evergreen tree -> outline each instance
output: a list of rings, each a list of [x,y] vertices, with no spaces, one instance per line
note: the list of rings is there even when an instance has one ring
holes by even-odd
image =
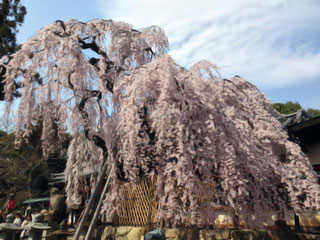
[[[18,46],[16,42],[16,35],[18,31],[17,27],[22,25],[23,21],[24,21],[24,17],[27,12],[25,7],[20,4],[20,0],[3,0],[0,4],[0,58],[6,55],[11,54],[17,50]]]
[[[49,171],[46,162],[41,157],[41,150],[39,146],[41,146],[39,138],[35,142],[27,143],[25,140],[21,145],[20,149],[15,148],[15,133],[8,134],[0,130],[0,198],[5,197],[10,192],[21,192],[21,196],[28,197],[40,194],[48,189],[47,185],[48,181]],[[28,188],[31,191],[27,193]]]
[[[320,116],[320,110],[318,109],[308,108],[306,111],[309,118],[312,118]]]
[[[301,103],[288,101],[287,103],[276,103],[272,104],[273,108],[279,112],[280,113],[285,115],[297,112],[299,109],[303,109],[307,114],[308,118],[313,118],[319,116],[320,116],[320,110],[311,108],[305,109],[302,108],[300,104]]]
[[[294,113],[298,111],[300,109],[302,109],[301,105],[297,102],[293,102],[289,101],[286,103],[276,103],[272,104],[273,108],[279,112],[279,113],[287,115],[288,114]]]
[[[16,43],[16,35],[18,31],[17,27],[22,25],[24,21],[24,17],[27,12],[25,7],[20,4],[20,0],[2,0],[0,3],[0,58],[6,55],[9,55],[15,52],[20,46]],[[0,71],[0,101],[4,100],[4,95],[3,91],[4,85],[3,80],[4,80],[2,76],[5,74],[5,70],[3,67]]]

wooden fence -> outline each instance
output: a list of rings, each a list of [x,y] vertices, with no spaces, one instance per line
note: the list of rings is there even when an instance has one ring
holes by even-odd
[[[146,177],[138,184],[127,183],[123,184],[121,192],[122,196],[121,197],[120,208],[118,214],[114,217],[113,224],[116,226],[133,226],[150,228],[158,224],[157,223],[156,214],[159,206],[159,202],[155,193],[155,189],[156,177],[152,179]]]

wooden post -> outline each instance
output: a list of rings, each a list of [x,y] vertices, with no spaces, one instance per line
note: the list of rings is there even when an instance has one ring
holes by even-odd
[[[90,224],[89,228],[85,237],[85,240],[89,240],[91,239],[91,235],[94,228],[96,224],[96,222],[98,218],[99,213],[102,205],[103,199],[107,191],[108,186],[110,182],[114,167],[114,165],[112,165],[112,169],[110,171],[107,181],[104,186],[103,191],[100,197],[99,202],[95,210],[95,212]]]
[[[100,189],[104,178],[105,178],[107,167],[107,160],[108,152],[106,151],[103,155],[103,161],[98,178],[98,180],[94,191],[90,199],[86,209],[80,222],[79,225],[76,230],[73,240],[78,240],[80,236],[81,231],[84,225],[87,220],[89,213],[96,200],[98,193],[98,192]]]
[[[295,212],[294,214],[295,226],[295,231],[300,232],[301,228],[300,230],[300,220],[298,214],[297,216]]]
[[[153,182],[151,178],[150,180],[150,185],[148,197],[149,197],[149,204],[148,204],[149,206],[147,220],[148,221],[147,226],[147,231],[151,231],[150,230],[152,226],[151,221],[152,210],[152,206],[153,190]]]

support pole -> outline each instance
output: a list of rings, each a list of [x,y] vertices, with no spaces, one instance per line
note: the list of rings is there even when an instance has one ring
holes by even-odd
[[[111,179],[114,167],[114,165],[112,165],[112,168],[109,173],[106,183],[105,183],[103,191],[100,197],[99,202],[95,210],[95,212],[90,224],[89,228],[85,237],[85,240],[89,240],[91,239],[91,235],[94,228],[96,224],[99,214],[102,204],[105,194],[106,196],[107,189]]]
[[[295,226],[295,231],[300,232],[301,228],[300,230],[300,220],[298,214],[297,216],[295,212],[294,214]]]
[[[80,236],[81,230],[82,230],[84,225],[88,218],[89,213],[93,205],[94,204],[98,194],[98,192],[101,188],[102,183],[105,177],[107,168],[107,160],[108,152],[106,151],[103,155],[103,161],[101,170],[99,174],[97,183],[94,191],[90,199],[86,209],[80,222],[79,225],[76,230],[73,240],[78,240]]]

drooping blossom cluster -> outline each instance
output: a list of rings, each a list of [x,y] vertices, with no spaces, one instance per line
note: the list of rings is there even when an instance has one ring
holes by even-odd
[[[201,226],[213,223],[216,216],[213,209],[222,208],[232,209],[236,214],[255,212],[258,222],[263,219],[266,210],[274,209],[285,212],[289,205],[296,210],[318,208],[319,187],[314,173],[309,162],[297,145],[287,140],[288,137],[275,117],[277,114],[263,94],[252,84],[237,76],[229,80],[213,77],[216,66],[205,61],[196,64],[188,71],[175,64],[169,56],[164,56],[125,77],[126,90],[124,94],[122,85],[117,86],[123,99],[120,104],[118,131],[119,139],[123,140],[118,149],[118,164],[123,168],[117,176],[133,182],[138,178],[144,175],[152,176],[157,173],[157,192],[160,199],[159,217],[178,225],[188,223]],[[109,216],[116,207],[109,204],[108,197],[105,204]],[[121,196],[121,187],[115,187],[114,198]],[[112,204],[117,201],[109,197]]]
[[[79,192],[89,192],[94,185],[96,181],[98,171],[101,164],[102,155],[102,151],[90,141],[81,134],[76,134],[73,138],[70,144],[68,155],[68,159],[66,167],[66,183],[67,183],[65,188],[67,193],[67,198],[66,200],[68,205],[72,205],[72,197],[75,196]],[[91,178],[87,179],[88,174]],[[98,154],[91,154],[96,153]]]
[[[53,140],[50,132],[54,123],[58,123],[59,128],[58,135],[61,140],[67,127],[73,132],[77,132],[84,128],[90,131],[91,135],[98,131],[104,121],[108,121],[110,117],[104,115],[110,115],[108,109],[112,102],[109,96],[112,92],[112,88],[120,73],[149,62],[154,58],[156,53],[162,53],[167,47],[168,41],[162,30],[153,27],[138,31],[134,29],[127,23],[99,19],[85,23],[75,20],[64,22],[58,20],[41,29],[31,38],[22,45],[21,50],[9,57],[1,58],[0,65],[6,68],[5,83],[5,96],[8,103],[12,103],[14,91],[18,90],[21,94],[20,104],[16,128],[17,142],[23,137],[27,137],[32,131],[32,125],[42,120],[44,130],[42,134],[44,155],[48,156],[50,148],[49,142]],[[84,120],[78,106],[82,99],[88,99],[84,103],[83,109],[88,113],[88,118]],[[161,39],[161,45],[156,44],[153,39]],[[152,47],[148,45],[147,41],[151,42]],[[22,88],[17,89],[18,85]]]
[[[42,138],[44,153],[47,157],[52,149],[52,141],[63,138],[67,130],[74,135],[69,147],[66,172],[68,203],[77,191],[90,185],[84,176],[88,173],[94,173],[104,154],[108,153],[109,166],[116,165],[111,188],[104,202],[103,212],[109,217],[117,211],[120,203],[122,182],[138,182],[145,176],[152,177],[157,175],[156,190],[160,205],[157,216],[166,222],[178,225],[188,224],[200,226],[213,223],[216,216],[214,209],[223,208],[231,210],[237,215],[252,211],[257,215],[256,223],[261,221],[265,211],[271,209],[283,212],[292,207],[297,213],[303,209],[319,209],[320,190],[314,173],[308,160],[297,145],[289,141],[276,118],[277,114],[263,94],[255,86],[238,76],[224,80],[216,72],[218,67],[207,61],[201,61],[188,70],[178,65],[166,53],[168,42],[163,30],[154,26],[137,31],[128,24],[109,20],[97,20],[85,23],[73,20],[67,22],[57,21],[40,30],[35,36],[22,45],[22,49],[9,58],[0,62],[6,69],[6,99],[10,102],[19,80],[22,94],[17,123],[17,139],[29,136],[33,124],[41,122],[43,126]],[[53,131],[53,124],[59,127]]]

